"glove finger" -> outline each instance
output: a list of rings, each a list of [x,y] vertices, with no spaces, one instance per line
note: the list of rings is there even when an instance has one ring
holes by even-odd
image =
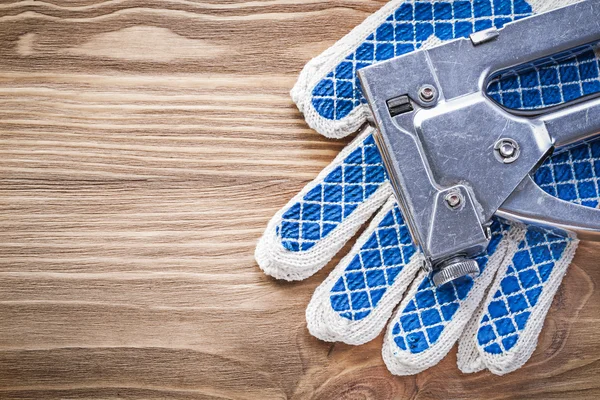
[[[403,299],[390,324],[384,339],[383,358],[389,370],[395,375],[409,375],[418,373],[438,363],[447,354],[459,337],[466,324],[477,307],[506,254],[514,252],[512,227],[495,221],[492,227],[493,235],[486,254],[477,259],[481,273],[475,278],[466,276],[438,287],[433,284],[431,273],[423,271],[419,273],[407,296]]]
[[[457,366],[464,373],[474,373],[482,371],[487,368],[486,367],[483,360],[479,355],[474,339],[476,336],[479,325],[478,322],[481,318],[484,307],[484,301],[478,307],[465,327],[458,343]]]
[[[519,252],[501,268],[484,304],[474,316],[459,343],[458,366],[464,372],[476,372],[487,367],[494,373],[503,374],[511,372],[523,365],[530,357],[535,348],[544,318],[577,246],[576,241],[546,233],[528,231],[527,236],[519,245]],[[547,192],[565,200],[596,208],[600,201],[600,138],[549,158],[536,172],[535,181]]]
[[[309,330],[312,335],[327,341],[340,341],[350,344],[360,344],[370,341],[380,333],[406,289],[422,266],[423,256],[416,252],[407,227],[395,200],[392,196],[383,206],[348,254],[316,290],[307,308],[306,315]]]
[[[420,1],[392,0],[331,47],[306,65],[290,94],[304,116],[309,126],[325,136],[338,138],[353,133],[366,121],[368,110],[357,79],[356,71],[369,65],[422,48],[428,48],[447,40],[469,36],[472,32],[489,28],[493,26],[500,27],[511,21],[528,16],[538,9],[544,10],[577,1],[550,2],[545,0],[492,0]]]
[[[577,247],[576,241],[546,233],[531,231],[519,245],[519,252],[502,266],[485,302],[473,317],[459,342],[458,365],[463,372],[476,372],[488,367],[493,373],[502,374],[512,372],[524,364],[533,352],[548,309]],[[600,138],[551,157],[536,172],[535,181],[547,192],[564,200],[591,207],[597,207],[600,203]]]
[[[391,195],[391,188],[378,150],[372,137],[373,129],[369,128],[363,132],[337,156],[335,160],[272,218],[257,245],[254,256],[260,267],[267,274],[279,279],[296,280],[307,278],[324,266]]]
[[[486,367],[493,373],[501,375],[511,372],[519,368],[529,359],[537,344],[537,340],[550,305],[566,271],[575,253],[577,241],[533,228],[529,228],[518,246],[518,251],[501,266],[484,303],[472,320],[473,327],[466,330],[459,344],[458,365],[463,372],[475,372]]]

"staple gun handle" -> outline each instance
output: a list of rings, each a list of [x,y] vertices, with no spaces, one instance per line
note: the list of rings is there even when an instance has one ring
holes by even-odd
[[[600,210],[562,200],[547,193],[536,184],[529,174],[498,209],[496,215],[509,219],[558,231],[563,235],[575,234],[579,239],[600,241]],[[570,148],[572,144],[577,144],[596,136],[600,131],[600,93],[595,93],[572,102],[568,102],[555,107],[539,111],[538,120],[544,123],[555,148],[559,151]]]
[[[600,92],[593,95],[581,98],[576,105],[572,105],[572,102],[566,103],[557,111],[541,116],[540,120],[544,122],[554,145],[557,149],[562,147],[564,148],[575,143],[583,141],[600,133]]]
[[[426,50],[431,65],[434,70],[442,93],[446,100],[457,98],[467,94],[485,90],[489,81],[506,71],[524,66],[531,63],[535,65],[569,56],[589,48],[600,41],[600,32],[598,22],[600,11],[600,0],[587,0],[572,5],[512,22],[507,24],[501,29],[492,28],[472,34],[469,39],[460,39]]]
[[[563,236],[570,232],[575,233],[578,238],[586,240],[600,240],[600,210],[580,205],[559,199],[543,191],[534,181],[531,176],[527,176],[519,186],[497,211],[497,215],[501,217],[543,227],[554,230],[558,229]]]

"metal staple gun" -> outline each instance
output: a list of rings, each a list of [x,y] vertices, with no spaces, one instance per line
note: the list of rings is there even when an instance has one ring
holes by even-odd
[[[577,142],[591,138],[600,132],[600,92],[557,106],[527,112],[504,108],[485,93],[489,82],[507,71],[534,65],[589,49],[600,40],[600,0],[587,0],[576,4],[510,23],[500,30],[493,28],[433,48],[404,55],[360,70],[358,74],[378,131],[376,138],[398,200],[414,240],[426,256],[426,267],[435,269],[434,282],[439,285],[465,275],[479,272],[478,265],[472,257],[484,252],[490,239],[489,227],[493,216],[540,226],[585,239],[600,240],[600,211],[561,200],[546,193],[535,184],[531,176],[549,155]]]

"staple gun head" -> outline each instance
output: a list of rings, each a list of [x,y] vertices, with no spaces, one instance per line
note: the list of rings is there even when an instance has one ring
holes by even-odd
[[[588,0],[510,23],[500,30],[493,28],[425,50],[421,50],[364,68],[358,73],[364,94],[370,106],[378,132],[376,138],[398,200],[415,242],[423,251],[430,267],[435,270],[434,282],[441,284],[466,274],[479,272],[477,264],[472,258],[485,250],[490,239],[489,226],[494,215],[508,219],[553,229],[564,234],[600,240],[600,211],[564,201],[545,193],[534,182],[531,175],[554,150],[590,138],[600,133],[600,93],[581,98],[576,102],[529,112],[520,112],[503,107],[486,94],[487,83],[505,71],[531,63],[542,63],[548,58],[574,54],[595,45],[600,39],[600,26],[596,17],[600,14],[600,0]]]

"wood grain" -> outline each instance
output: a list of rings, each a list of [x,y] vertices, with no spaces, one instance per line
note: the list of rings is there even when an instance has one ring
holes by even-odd
[[[369,0],[207,0],[147,0],[2,1],[0,5],[0,398],[259,399],[591,399],[600,397],[600,295],[594,290],[600,278],[600,245],[583,242],[551,309],[536,352],[524,369],[501,378],[485,373],[463,375],[457,371],[454,351],[439,365],[415,377],[391,377],[380,357],[381,338],[359,347],[319,342],[307,333],[303,312],[312,292],[332,266],[306,281],[289,285],[264,277],[253,260],[253,248],[269,218],[326,165],[345,144],[324,139],[309,129],[287,95],[304,63],[337,40],[385,2]]]

